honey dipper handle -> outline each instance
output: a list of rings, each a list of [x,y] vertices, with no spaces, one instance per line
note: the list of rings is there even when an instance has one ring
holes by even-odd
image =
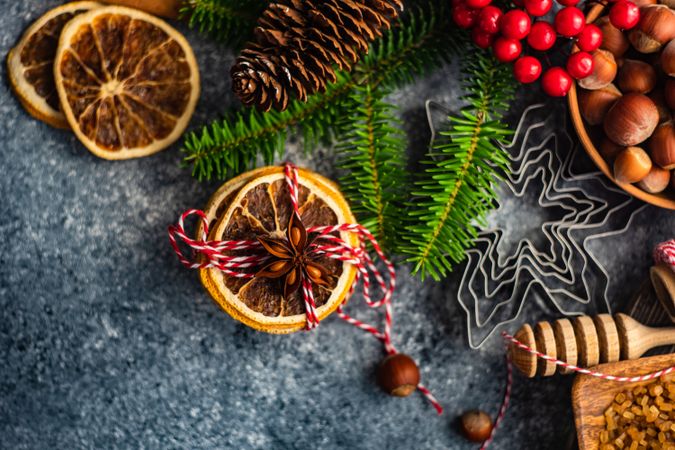
[[[645,326],[625,314],[618,313],[615,317],[621,348],[621,360],[638,358],[650,349],[661,346],[675,344],[675,328],[653,328]]]
[[[650,336],[651,348],[670,345],[675,345],[675,327],[668,327],[666,328],[649,328],[652,330],[652,334]]]

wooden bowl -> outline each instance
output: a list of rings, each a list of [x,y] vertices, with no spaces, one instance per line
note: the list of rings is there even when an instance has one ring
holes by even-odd
[[[581,450],[596,450],[600,448],[599,438],[601,431],[605,429],[604,411],[611,405],[615,396],[619,393],[639,385],[649,384],[651,381],[631,383],[609,381],[587,375],[578,375],[574,382],[572,390],[572,401],[579,448]],[[643,375],[675,366],[675,354],[669,354],[599,365],[594,370],[602,373],[620,376],[636,376]]]
[[[572,86],[568,94],[568,101],[571,118],[579,138],[584,148],[596,165],[609,179],[620,187],[625,191],[635,197],[646,202],[662,208],[671,209],[675,209],[675,194],[670,187],[664,193],[654,194],[647,193],[638,187],[631,184],[621,183],[614,178],[612,169],[600,154],[595,144],[589,135],[586,125],[581,116],[578,102],[576,82]],[[596,4],[587,15],[587,23],[592,23],[600,16],[604,9],[604,5]]]

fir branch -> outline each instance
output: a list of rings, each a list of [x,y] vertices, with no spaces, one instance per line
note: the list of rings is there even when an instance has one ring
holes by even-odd
[[[214,122],[200,131],[190,133],[184,141],[183,150],[187,155],[183,161],[193,166],[192,174],[199,179],[228,178],[254,167],[260,155],[265,164],[272,164],[276,154],[283,154],[289,129],[293,129],[301,134],[306,149],[320,141],[328,138],[332,131],[331,127],[348,109],[343,107],[343,103],[350,99],[346,95],[355,85],[353,79],[347,74],[340,73],[338,81],[328,87],[325,93],[310,97],[305,104],[294,100],[284,112],[270,111],[265,113],[252,108],[233,114],[230,118]]]
[[[393,90],[402,85],[411,83],[418,77],[425,74],[447,62],[459,52],[460,35],[445,7],[431,3],[425,8],[417,8],[401,20],[398,25],[373,44],[353,71],[359,75],[362,83],[369,82],[373,88]]]
[[[197,29],[201,32],[206,32],[221,40],[226,42],[235,47],[239,46],[249,38],[254,28],[257,19],[269,3],[269,0],[186,0],[180,12],[181,17],[188,17],[189,27]]]
[[[506,170],[509,155],[499,146],[511,132],[505,124],[501,123],[502,113],[507,109],[515,89],[509,65],[500,64],[486,53],[474,51],[467,52],[466,63],[463,68],[467,105],[458,117],[449,117],[451,129],[443,134],[444,141],[436,144],[430,152],[423,178],[416,183],[417,188],[413,195],[419,196],[411,211],[412,225],[408,227],[407,243],[401,250],[410,255],[409,260],[415,264],[414,270],[423,278],[429,275],[438,280],[452,270],[452,265],[464,259],[466,249],[472,246],[478,232],[478,226],[483,225],[487,212],[494,207],[497,195],[494,189],[495,182],[500,179],[499,170]]]
[[[188,135],[184,143],[185,162],[193,165],[193,174],[200,179],[223,178],[236,174],[252,166],[260,153],[266,162],[272,162],[276,151],[282,151],[289,129],[298,129],[304,137],[306,149],[319,139],[328,138],[335,133],[338,119],[351,111],[352,90],[368,82],[373,88],[393,90],[397,86],[432,68],[437,67],[449,59],[454,49],[452,43],[456,40],[452,34],[448,15],[443,14],[436,8],[430,12],[418,11],[407,16],[400,25],[390,30],[379,40],[374,43],[370,51],[351,73],[338,72],[338,80],[327,88],[325,92],[312,95],[307,103],[295,101],[282,113],[272,111],[265,113],[249,110],[236,114]]]
[[[390,248],[397,242],[402,222],[400,211],[405,205],[405,188],[407,181],[404,156],[406,149],[406,143],[400,130],[400,123],[392,114],[393,106],[382,101],[382,95],[366,83],[352,91],[351,96],[355,107],[346,119],[345,132],[340,135],[340,143],[338,150],[340,154],[339,165],[348,175],[341,178],[341,189],[350,201],[351,206],[359,222],[372,232],[380,243]]]

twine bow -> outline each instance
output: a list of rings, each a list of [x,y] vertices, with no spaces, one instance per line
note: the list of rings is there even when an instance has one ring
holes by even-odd
[[[391,302],[396,283],[395,268],[384,254],[376,239],[366,228],[359,224],[342,224],[329,226],[317,226],[307,229],[307,233],[316,235],[306,252],[316,256],[320,255],[353,265],[357,270],[355,278],[344,301],[337,308],[337,315],[348,323],[369,333],[382,342],[388,355],[399,353],[392,342],[392,323],[393,319]],[[262,245],[257,241],[244,240],[234,241],[208,240],[209,229],[206,215],[202,210],[190,209],[180,216],[177,224],[169,227],[169,240],[180,261],[186,268],[193,269],[215,268],[230,276],[240,278],[253,278],[258,270],[270,259],[265,253]],[[384,326],[382,330],[347,314],[344,310],[345,304],[360,280],[363,284],[363,297],[369,308],[384,308]],[[304,301],[307,331],[317,327],[320,321],[317,312],[311,281],[303,273],[301,283],[301,290]],[[297,167],[287,162],[284,166],[285,181],[289,189],[289,196],[295,213],[299,215]],[[191,239],[185,231],[184,220],[193,215],[199,216],[202,223],[202,232],[198,239]],[[424,385],[420,384],[416,387],[429,401],[440,415],[443,409],[437,400]],[[339,237],[334,235],[337,231],[357,234],[361,244],[357,247],[353,247]],[[388,277],[387,281],[365,248],[368,241],[372,248],[386,268]],[[187,258],[181,250],[178,241],[204,257],[202,262],[196,262]],[[375,280],[382,295],[380,299],[374,301],[371,296],[371,278]],[[232,251],[251,251],[248,256],[235,256],[226,254]]]

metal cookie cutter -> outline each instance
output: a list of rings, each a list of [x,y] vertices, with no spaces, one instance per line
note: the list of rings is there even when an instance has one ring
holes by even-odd
[[[503,148],[512,156],[509,173],[504,174],[498,206],[487,218],[488,225],[475,241],[475,247],[467,251],[467,263],[458,288],[457,298],[466,315],[468,344],[477,349],[502,325],[516,321],[528,302],[533,301],[542,309],[553,308],[558,314],[575,315],[612,311],[607,292],[611,278],[590,249],[592,241],[622,233],[628,229],[635,215],[646,206],[607,181],[599,171],[579,172],[574,168],[581,163],[577,157],[580,153],[579,146],[567,131],[567,115],[564,108],[541,104],[529,106],[522,114],[512,142]],[[450,113],[444,106],[427,101],[427,115],[432,131],[432,140],[436,135],[432,113],[434,108]],[[533,208],[527,209],[528,203],[535,203]]]

